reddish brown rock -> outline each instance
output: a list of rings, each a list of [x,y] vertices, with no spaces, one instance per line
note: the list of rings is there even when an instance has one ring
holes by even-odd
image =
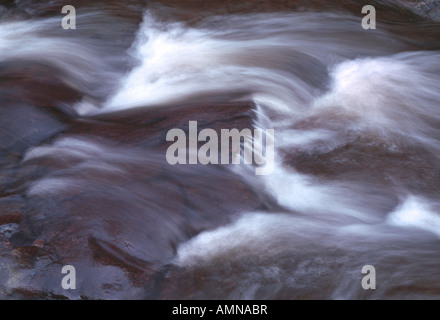
[[[18,224],[22,221],[24,214],[25,202],[19,197],[7,197],[5,198],[0,198],[0,225],[12,223]]]
[[[403,146],[393,151],[389,145],[377,143],[374,139],[370,140],[366,137],[359,137],[327,152],[318,153],[318,152],[309,153],[298,150],[284,150],[284,162],[300,172],[337,181],[357,181],[362,180],[363,182],[390,188],[403,186],[414,193],[435,194],[440,190],[440,169],[436,156],[424,148],[415,146]]]
[[[59,157],[57,153],[45,157],[32,159],[22,164],[20,170],[32,169],[33,174],[27,178],[34,183],[45,177],[75,179],[80,184],[27,197],[26,215],[20,225],[19,232],[11,238],[11,245],[20,252],[20,261],[34,267],[21,270],[30,277],[26,285],[37,290],[18,293],[39,297],[45,294],[47,286],[60,271],[47,263],[52,259],[61,265],[72,264],[80,270],[78,277],[82,283],[78,292],[72,293],[71,298],[83,296],[96,298],[129,297],[153,297],[161,284],[164,266],[170,263],[179,244],[202,231],[215,228],[229,222],[236,213],[264,208],[266,205],[254,190],[225,167],[212,165],[171,165],[166,162],[165,156],[166,148],[171,144],[165,138],[167,131],[174,128],[188,129],[188,120],[199,120],[199,130],[208,127],[216,130],[251,127],[252,104],[234,104],[230,105],[145,109],[97,117],[86,121],[78,121],[56,139],[73,138],[97,143],[111,153],[122,149],[122,159],[126,156],[127,164],[104,154],[100,160],[125,170],[123,174],[99,172],[99,162],[96,169],[81,169],[82,160]],[[50,291],[61,297],[65,294],[58,285]]]

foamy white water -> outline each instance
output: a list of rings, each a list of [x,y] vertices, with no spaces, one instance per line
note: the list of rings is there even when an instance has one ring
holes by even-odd
[[[304,14],[269,14],[216,17],[206,21],[197,28],[189,28],[180,23],[166,24],[156,21],[154,16],[147,13],[131,52],[138,64],[121,83],[120,88],[108,101],[101,112],[106,112],[134,107],[164,105],[175,103],[182,100],[207,102],[229,96],[233,99],[250,99],[280,111],[289,112],[303,112],[314,97],[315,91],[325,85],[327,66],[350,57],[361,55],[375,55],[405,47],[397,41],[386,39],[384,33],[366,34],[357,27],[358,21],[350,17],[324,13]],[[357,42],[356,36],[367,36],[361,44],[357,43],[356,53],[351,46],[351,42]],[[347,28],[355,31],[345,34],[341,41],[340,32]],[[213,29],[211,25],[223,27]],[[377,49],[370,44],[376,43]]]
[[[407,228],[415,228],[431,232],[440,237],[440,213],[438,209],[438,204],[432,203],[426,199],[425,200],[414,196],[410,196],[393,212],[392,212],[388,218],[388,222],[392,225]],[[434,208],[432,208],[433,204]],[[437,208],[437,210],[433,209]]]
[[[209,19],[199,26],[190,28],[181,23],[163,24],[147,13],[131,52],[138,64],[121,82],[120,87],[99,112],[106,112],[133,108],[182,103],[247,100],[254,101],[258,109],[257,127],[276,129],[276,146],[280,149],[294,148],[302,152],[325,152],[346,144],[353,137],[347,132],[374,137],[378,144],[386,145],[389,151],[397,151],[403,146],[418,144],[437,149],[440,132],[431,122],[440,122],[440,112],[436,104],[440,99],[439,52],[412,52],[396,53],[406,47],[383,31],[368,33],[357,27],[358,21],[350,17],[324,13],[316,14],[273,14],[218,17]],[[391,201],[359,184],[329,181],[323,182],[283,167],[282,155],[278,154],[276,169],[272,175],[262,178],[262,188],[271,195],[282,205],[302,212],[328,214],[332,212],[359,219],[374,220],[378,207],[385,209]],[[316,119],[313,127],[291,130],[294,125]],[[326,118],[339,117],[338,122],[327,122]],[[341,38],[341,30],[351,30]],[[213,30],[210,25],[224,26]],[[377,204],[370,208],[369,203]]]

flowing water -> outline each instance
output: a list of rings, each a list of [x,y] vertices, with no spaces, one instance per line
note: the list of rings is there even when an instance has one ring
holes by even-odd
[[[394,2],[374,2],[379,11],[376,30],[363,30],[361,6],[354,4],[291,1],[293,6],[279,7],[277,0],[249,8],[225,3],[227,10],[215,4],[193,10],[169,1],[163,4],[131,1],[121,5],[110,1],[95,5],[77,5],[77,30],[62,30],[59,1],[38,4],[19,1],[1,8],[0,41],[1,150],[0,155],[0,297],[21,298],[272,299],[439,299],[440,291],[440,24],[407,11]],[[188,129],[188,121],[198,121],[202,128],[247,128],[274,129],[275,156],[273,173],[258,176],[249,165],[171,165],[165,160],[167,131],[174,128]],[[72,264],[77,270],[77,290],[61,289],[61,267]],[[376,271],[376,290],[366,290],[361,286],[364,265],[373,265]]]

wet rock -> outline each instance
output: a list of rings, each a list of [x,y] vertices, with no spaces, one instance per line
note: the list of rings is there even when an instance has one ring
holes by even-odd
[[[3,104],[8,103],[14,103],[38,105],[43,107],[52,106],[56,107],[64,103],[71,103],[78,100],[81,96],[79,92],[72,88],[61,79],[62,74],[52,66],[33,61],[24,61],[21,59],[18,61],[9,61],[0,63],[0,86],[1,84],[0,94]],[[52,112],[56,112],[55,107]]]
[[[8,223],[6,224],[2,224],[0,227],[0,235],[1,235],[7,239],[11,238],[12,235],[18,231],[19,225],[15,223]]]
[[[6,162],[8,156],[12,153],[22,153],[30,147],[38,144],[62,131],[66,126],[53,116],[34,106],[20,104],[14,105],[4,105],[0,107],[0,151],[4,162]]]
[[[363,137],[355,139],[341,146],[325,152],[303,152],[299,150],[284,150],[286,165],[293,167],[300,172],[338,181],[357,181],[361,180],[365,183],[370,183],[388,188],[403,186],[415,193],[434,194],[440,190],[440,180],[438,162],[435,156],[427,150],[416,146],[402,146],[393,150],[391,146]]]
[[[74,121],[68,129],[45,146],[45,155],[31,158],[20,165],[20,169],[32,168],[34,173],[44,168],[39,175],[34,175],[27,191],[27,204],[24,218],[17,233],[11,239],[11,245],[19,256],[21,276],[17,278],[19,285],[9,288],[17,295],[28,295],[39,298],[50,292],[55,295],[78,299],[82,297],[101,298],[153,297],[160,286],[163,278],[163,268],[172,261],[179,244],[204,230],[215,228],[229,222],[237,213],[266,207],[259,195],[224,166],[182,165],[172,166],[166,162],[165,153],[170,143],[165,140],[167,131],[173,128],[188,130],[188,120],[199,120],[199,130],[209,127],[219,131],[224,128],[252,128],[252,105],[243,103],[227,105],[176,107],[153,109],[144,109]],[[60,265],[74,265],[78,271],[79,290],[67,296],[59,286],[60,270],[48,261],[56,261]],[[67,149],[56,143],[63,140],[67,142],[79,141],[77,152],[69,155],[73,148]],[[91,150],[102,150],[102,155],[81,151],[82,146]],[[19,287],[29,288],[26,292],[13,291]],[[115,167],[113,171],[100,171],[108,167]]]
[[[438,2],[438,5],[434,8],[433,8],[427,12],[429,18],[435,21],[439,21],[440,23],[440,2]]]
[[[439,13],[440,7],[440,1],[436,0],[395,0],[394,2],[404,7],[421,16],[430,20],[436,21],[440,21],[440,17]]]
[[[24,209],[25,205],[23,200],[19,197],[15,196],[17,197],[12,197],[0,198],[0,225],[9,224],[13,223],[18,225],[22,221],[24,214]]]
[[[19,104],[3,104],[0,108],[0,196],[5,196],[19,192],[20,186],[28,177],[34,175],[33,170],[25,172],[16,168],[26,150],[43,142],[51,138],[66,128],[66,125],[54,115],[35,106]]]

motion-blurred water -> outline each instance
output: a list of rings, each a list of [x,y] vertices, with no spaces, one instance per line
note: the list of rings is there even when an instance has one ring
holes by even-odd
[[[1,259],[4,282],[0,291],[5,297],[16,297],[20,289],[78,298],[74,293],[65,294],[49,276],[65,263],[82,265],[90,277],[100,273],[98,284],[80,283],[79,294],[93,298],[139,298],[284,299],[307,298],[346,299],[383,298],[440,298],[440,198],[440,43],[432,43],[430,35],[439,33],[440,25],[431,23],[378,20],[377,30],[362,30],[361,16],[343,10],[209,15],[191,22],[163,18],[168,9],[146,9],[132,40],[117,28],[125,23],[122,17],[108,18],[102,9],[79,10],[77,30],[64,31],[58,26],[61,17],[17,18],[9,14],[0,25],[0,67],[30,63],[49,67],[59,82],[78,93],[78,99],[54,102],[54,109],[62,110],[63,129],[25,148],[3,150],[18,153],[16,164],[3,165],[4,177],[14,176],[3,193],[5,198],[15,197],[24,203],[24,219],[8,237],[11,247],[36,246],[35,239],[43,239],[52,262],[38,254],[27,264],[6,252]],[[199,114],[190,113],[191,120],[197,120],[218,104],[243,105],[253,105],[252,126],[275,130],[275,170],[268,176],[255,176],[247,165],[174,167],[164,162],[164,149],[138,144],[139,136],[127,138],[131,122],[117,130],[114,125],[132,113],[152,115],[141,126],[155,125],[154,109],[182,110],[201,104]],[[373,265],[377,272],[377,289],[368,291],[361,288],[362,266]],[[240,206],[243,198],[231,200],[226,190],[240,183],[247,187],[255,204]],[[13,108],[20,95],[9,92],[13,100],[1,108]],[[108,124],[105,135],[93,133],[103,123]],[[175,111],[166,113],[166,118],[182,117]],[[75,224],[71,233],[65,224]],[[114,257],[110,263],[104,256]]]

